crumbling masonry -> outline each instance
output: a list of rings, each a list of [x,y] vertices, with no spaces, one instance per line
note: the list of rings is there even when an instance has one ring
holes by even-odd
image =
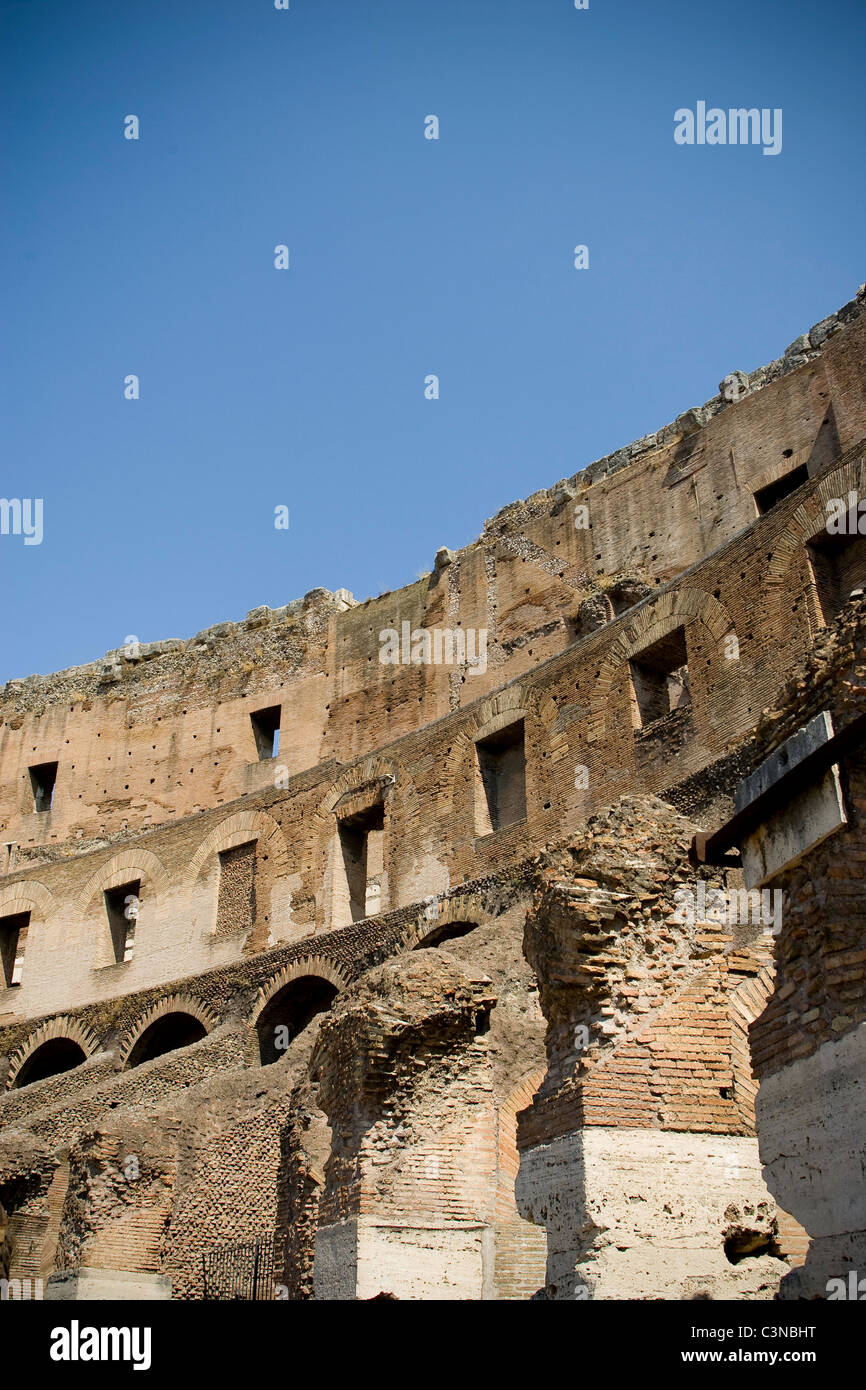
[[[438,552],[431,572],[404,589],[362,602],[323,590],[180,640],[127,644],[88,666],[7,683],[0,695],[0,1271],[9,1297],[39,1286],[50,1298],[637,1299],[824,1297],[854,1270],[866,1275],[866,911],[863,904],[866,700],[866,454],[866,314],[862,292],[764,369],[732,373],[719,396],[644,439],[497,514],[471,546]],[[408,626],[409,659],[380,661],[382,635]],[[431,648],[426,632],[473,635]]]

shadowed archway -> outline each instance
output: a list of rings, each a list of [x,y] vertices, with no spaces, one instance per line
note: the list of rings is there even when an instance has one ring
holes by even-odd
[[[309,975],[300,977],[288,983],[271,998],[256,1020],[261,1064],[266,1065],[276,1062],[283,1056],[287,1047],[307,1026],[316,1015],[330,1008],[339,991],[336,985],[320,976]]]
[[[172,1051],[189,1046],[207,1036],[207,1030],[201,1022],[192,1015],[180,1011],[163,1015],[146,1028],[130,1051],[126,1065],[130,1068],[140,1065]]]
[[[16,1089],[74,1069],[87,1059],[87,1054],[80,1044],[72,1039],[64,1037],[56,1037],[48,1040],[34,1050],[20,1068],[15,1078],[14,1085]]]

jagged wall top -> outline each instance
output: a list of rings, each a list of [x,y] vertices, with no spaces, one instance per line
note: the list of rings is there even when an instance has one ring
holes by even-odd
[[[720,383],[719,393],[698,407],[690,408],[664,427],[629,444],[525,499],[510,503],[485,522],[481,540],[508,535],[531,518],[557,511],[576,495],[640,459],[704,428],[717,414],[734,402],[725,396],[725,382],[736,380],[736,398],[739,402],[821,355],[827,342],[863,313],[866,284],[859,286],[856,297],[794,340],[780,358],[749,373],[734,371]],[[237,639],[263,628],[271,628],[281,658],[296,666],[303,662],[303,642],[288,640],[300,631],[312,634],[330,612],[343,612],[357,604],[349,590],[314,588],[302,598],[272,610],[266,604],[250,610],[242,621],[224,621],[206,628],[189,639],[172,639],[128,645],[108,651],[103,659],[49,674],[10,679],[0,690],[0,701],[11,701],[21,710],[52,688],[53,695],[67,686],[79,689],[83,683],[104,689],[119,684],[125,674],[161,656],[209,655],[227,638]],[[435,570],[446,568],[458,553],[443,546],[436,554]]]

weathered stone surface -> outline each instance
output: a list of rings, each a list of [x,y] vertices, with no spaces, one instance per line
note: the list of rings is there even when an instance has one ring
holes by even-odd
[[[11,1277],[49,1279],[85,1298],[102,1279],[170,1285],[173,1299],[200,1298],[224,1251],[274,1271],[261,1298],[573,1298],[579,1276],[590,1297],[767,1297],[809,1240],[768,1195],[756,1166],[753,1065],[766,1083],[770,1146],[788,1081],[808,1123],[838,1138],[841,1203],[857,1152],[839,1132],[835,1096],[857,1105],[848,1072],[828,1067],[824,1110],[811,1112],[794,1068],[855,1036],[863,1023],[863,766],[851,749],[838,765],[848,820],[779,874],[785,899],[775,996],[768,925],[680,917],[677,895],[697,888],[687,855],[692,834],[729,819],[738,782],[824,708],[839,729],[863,710],[866,564],[858,535],[834,548],[825,524],[829,499],[866,494],[866,319],[860,295],[766,367],[736,376],[743,398],[717,396],[566,479],[501,509],[474,543],[438,553],[434,573],[358,605],[346,589],[321,590],[181,639],[146,643],[119,633],[104,660],[7,683],[0,699],[0,1191]],[[484,635],[485,663],[379,660],[383,631]],[[856,1222],[842,1202],[785,1292],[820,1289],[821,1271],[861,1250]],[[727,866],[701,874],[700,888],[737,890],[739,873]],[[778,1184],[798,1216],[790,1172]]]

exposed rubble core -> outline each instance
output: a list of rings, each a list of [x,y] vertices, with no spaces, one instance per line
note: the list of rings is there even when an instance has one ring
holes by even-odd
[[[521,1159],[518,1195],[522,1212],[548,1229],[548,1297],[727,1298],[772,1296],[787,1266],[768,1252],[780,1245],[775,1209],[760,1178],[746,1029],[770,988],[771,942],[762,923],[729,927],[680,910],[695,878],[686,854],[694,829],[661,801],[629,798],[589,822],[580,839],[545,870],[526,924],[526,955],[538,972],[547,1027],[548,1071],[531,1107],[518,1118]],[[726,889],[718,874],[706,886]]]
[[[778,359],[660,431],[499,512],[470,546],[438,549],[431,571],[406,587],[359,603],[345,590],[313,589],[302,599],[168,642],[127,638],[100,662],[5,684],[0,702],[0,1277],[19,1293],[29,1279],[57,1299],[759,1299],[833,1296],[834,1282],[866,1268],[863,903],[866,699],[866,535],[856,503],[866,496],[866,316],[863,290]],[[405,659],[380,660],[388,632]],[[843,503],[854,526],[828,528]]]

